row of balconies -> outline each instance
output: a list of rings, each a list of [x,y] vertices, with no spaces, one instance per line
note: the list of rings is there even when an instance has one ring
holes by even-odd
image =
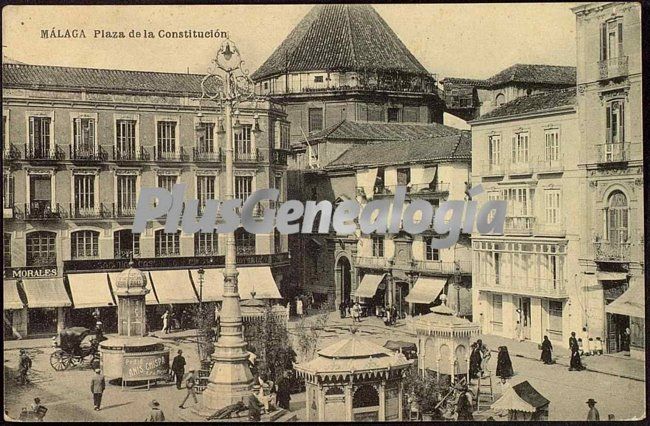
[[[410,183],[406,185],[407,194],[415,194],[415,193],[423,195],[440,196],[446,196],[449,192],[450,184],[448,183],[438,182],[440,183],[426,184],[412,184]],[[394,195],[398,185],[386,185],[380,184],[374,186],[373,195],[378,196],[390,196]],[[357,187],[356,189],[358,194],[362,196],[366,196],[364,187]]]
[[[563,298],[568,297],[567,290],[567,283],[566,279],[554,278],[523,277],[489,274],[481,274],[473,279],[472,285],[483,290],[505,293],[520,294],[538,297]]]
[[[191,153],[182,146],[178,152],[165,151],[156,146],[152,147],[142,147],[138,150],[119,149],[113,146],[111,153],[100,145],[96,150],[78,149],[68,146],[68,153],[60,145],[53,148],[33,149],[26,144],[21,152],[14,144],[2,152],[5,161],[17,160],[38,161],[82,161],[86,163],[91,162],[136,162],[149,161],[172,162],[225,162],[225,153],[220,148],[213,152],[208,152],[198,148],[192,148]],[[242,152],[234,151],[234,162],[264,162],[264,157],[258,148],[248,152]],[[288,152],[284,150],[271,150],[271,160],[273,164],[282,165],[287,165]]]
[[[471,261],[463,261],[447,262],[431,260],[419,260],[411,259],[408,269],[415,272],[427,272],[445,274],[445,275],[457,273],[466,274],[471,274],[472,270]],[[394,260],[383,257],[369,257],[357,256],[355,259],[355,267],[375,269],[391,269],[396,267]]]

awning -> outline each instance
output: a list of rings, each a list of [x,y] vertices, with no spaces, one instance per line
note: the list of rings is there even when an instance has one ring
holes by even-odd
[[[619,297],[605,307],[605,311],[609,313],[630,316],[640,318],[645,318],[645,297],[643,284],[639,278],[638,282],[636,279],[631,281],[630,287]]]
[[[375,296],[378,287],[386,275],[387,274],[376,275],[378,274],[365,274],[354,294],[356,297],[371,298]]]
[[[153,288],[153,284],[149,278],[149,274],[145,271],[145,277],[147,277],[148,283],[146,288],[151,291],[145,295],[145,305],[157,305],[158,301],[156,298]],[[116,291],[117,276],[122,272],[110,272],[108,274],[113,291]],[[117,294],[115,297],[116,301],[118,300]]]
[[[188,270],[184,269],[182,270],[174,270],[152,271],[149,272],[158,300],[160,304],[169,304],[198,303],[198,299],[189,276]]]
[[[16,309],[23,309],[24,306],[22,301],[18,292],[17,284],[17,280],[3,280],[3,310]]]
[[[624,272],[598,272],[597,275],[597,279],[600,281],[614,281],[627,280],[628,274]]]
[[[23,279],[23,285],[27,298],[27,304],[29,308],[42,308],[67,307],[72,305],[64,285],[63,278],[51,278],[49,279]]]
[[[239,275],[238,278],[238,290],[241,300],[246,300],[252,298],[251,292],[255,292],[255,299],[280,299],[281,296],[276,283],[271,272],[270,267],[244,267],[238,268]]]
[[[419,277],[413,287],[405,298],[405,302],[414,303],[428,304],[433,302],[441,292],[446,284],[447,278],[431,277]]]
[[[509,410],[533,413],[537,411],[537,409],[542,408],[548,405],[550,401],[540,394],[537,390],[532,387],[528,381],[524,381],[506,390],[503,394],[492,406],[492,410]]]
[[[223,300],[223,286],[224,284],[223,269],[203,269],[205,270],[202,294],[203,301],[210,302]],[[200,284],[198,270],[196,269],[190,270],[195,287],[199,291]]]
[[[80,274],[68,274],[68,280],[72,296],[74,307],[78,309],[112,306],[116,306],[112,295],[106,273],[82,273]]]

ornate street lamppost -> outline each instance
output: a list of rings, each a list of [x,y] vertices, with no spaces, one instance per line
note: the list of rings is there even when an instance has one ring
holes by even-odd
[[[250,394],[253,378],[248,365],[248,355],[246,349],[246,343],[243,338],[243,326],[238,288],[238,272],[236,268],[236,252],[234,232],[229,232],[227,236],[223,299],[221,315],[221,332],[212,356],[215,362],[209,377],[207,387],[204,392],[201,406],[197,408],[197,413],[202,416],[212,415],[217,410],[242,400]],[[254,84],[243,67],[243,62],[237,47],[229,38],[222,43],[208,72],[201,82],[202,92],[201,100],[216,101],[218,111],[224,115],[226,140],[225,153],[225,164],[226,183],[225,200],[233,199],[234,182],[233,169],[233,134],[239,126],[239,105],[245,102],[254,102],[255,108],[258,100],[254,92]],[[236,121],[233,125],[233,115],[236,115]]]

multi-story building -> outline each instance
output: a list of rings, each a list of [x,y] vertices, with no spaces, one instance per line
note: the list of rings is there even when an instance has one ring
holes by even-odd
[[[581,205],[594,206],[581,215],[582,234],[580,262],[583,269],[580,279],[584,285],[585,315],[584,323],[589,335],[605,338],[607,352],[631,351],[632,356],[643,358],[644,354],[644,243],[643,164],[641,4],[633,3],[593,3],[573,8],[577,21],[577,70],[580,149],[584,154],[580,167],[586,172],[588,184],[580,195]],[[630,329],[630,336],[626,337],[626,329]]]
[[[484,333],[541,342],[545,334],[557,345],[566,341],[571,331],[581,329],[584,298],[576,279],[579,275],[580,233],[576,226],[571,226],[584,210],[584,204],[580,202],[580,194],[584,189],[584,170],[579,169],[579,151],[575,149],[579,138],[575,88],[542,93],[518,98],[472,121],[472,183],[483,185],[484,193],[476,198],[480,203],[494,198],[508,201],[508,210],[502,235],[473,235],[473,300],[474,320],[481,323]]]
[[[180,231],[168,235],[163,231],[165,217],[149,223],[144,234],[133,234],[131,229],[141,187],[171,187],[178,182],[186,184],[185,200],[198,199],[200,212],[208,199],[219,199],[225,192],[224,162],[225,136],[222,120],[213,105],[199,103],[202,75],[5,64],[3,68],[3,207],[5,326],[22,335],[53,332],[67,325],[90,325],[90,308],[103,307],[104,322],[110,327],[115,311],[111,286],[113,273],[125,269],[133,256],[136,266],[150,274],[153,291],[148,297],[149,308],[172,304],[196,303],[201,292],[204,300],[218,300],[219,268],[224,266],[225,235],[213,233],[186,235]],[[254,110],[252,104],[242,104],[236,119],[234,163],[234,195],[241,200],[257,189],[273,187],[281,189],[280,201],[286,199],[286,178],[288,122],[283,107],[271,102],[261,102]],[[260,298],[280,297],[277,286],[289,261],[287,236],[250,234],[241,228],[236,231],[238,264],[242,266],[239,277],[241,298],[250,298],[253,291]],[[205,288],[201,290],[197,270],[205,267]],[[152,313],[148,319],[154,323],[160,318]]]

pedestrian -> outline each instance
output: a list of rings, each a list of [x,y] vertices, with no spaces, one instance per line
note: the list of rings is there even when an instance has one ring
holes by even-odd
[[[285,370],[276,385],[277,389],[276,398],[276,402],[279,407],[289,410],[291,397],[290,388],[291,390],[291,385],[289,375],[289,371]]]
[[[590,399],[586,402],[589,408],[588,416],[587,417],[587,421],[599,421],[600,419],[599,413],[595,406],[597,402],[592,398],[588,398]]]
[[[346,317],[351,317],[351,310],[352,304],[351,300],[347,300],[349,301],[346,301]]]
[[[216,303],[215,306],[214,314],[215,318],[215,331],[217,336],[219,335],[220,329],[220,311],[218,303]]]
[[[145,422],[165,422],[165,417],[163,412],[160,408],[160,405],[158,401],[154,399],[148,404],[151,410],[148,416],[145,420]]]
[[[261,420],[261,410],[264,406],[252,392],[248,397],[248,409],[249,415],[248,419],[251,421],[257,422]]]
[[[488,363],[491,358],[491,353],[490,351],[484,343],[481,343],[480,349],[479,349],[481,353],[481,362],[480,366],[481,372],[481,377],[483,377],[486,372],[489,372],[488,365]]]
[[[20,349],[19,362],[19,368],[18,366],[19,374],[18,381],[22,386],[29,382],[28,377],[28,373],[32,366],[32,361],[25,349]]]
[[[390,314],[391,325],[395,325],[397,318],[397,309],[395,305],[392,305],[390,308],[391,316]]]
[[[390,313],[388,309],[383,309],[383,321],[386,326],[389,326],[390,324]]]
[[[579,347],[578,341],[577,341],[575,332],[571,332],[571,336],[569,339],[569,345],[571,352],[570,364],[569,371],[573,371],[575,370],[579,371],[583,369],[580,358]]]
[[[375,305],[375,315],[376,317],[380,317],[381,312],[381,308],[379,304]]]
[[[517,320],[515,328],[516,339],[521,342],[521,341],[525,340],[523,338],[523,329],[519,320],[518,322]]]
[[[185,330],[189,325],[188,323],[189,315],[186,309],[183,309],[181,312],[180,323],[180,330]]]
[[[460,421],[464,420],[469,421],[473,421],[472,406],[472,397],[466,384],[461,389],[456,405],[457,420]]]
[[[623,333],[621,341],[621,347],[622,351],[629,351],[630,349],[630,341],[631,331],[629,327],[626,327]]]
[[[198,403],[198,399],[197,399],[194,387],[196,383],[196,379],[194,377],[194,371],[190,371],[186,380],[186,385],[187,393],[185,398],[178,408],[185,409],[184,405],[187,401],[191,395],[195,403]]]
[[[543,341],[541,345],[541,361],[548,365],[553,363],[552,356],[552,352],[553,348],[551,343],[547,336],[546,335],[543,337]]]
[[[340,318],[343,319],[345,318],[345,301],[341,301],[339,305]]]
[[[186,361],[182,354],[182,350],[178,349],[177,356],[174,357],[172,364],[171,369],[175,376],[177,389],[181,389],[182,380],[185,372]]]
[[[510,357],[509,358],[508,348],[505,346],[500,346],[498,352],[496,373],[497,377],[504,378],[502,377],[508,378],[513,377],[514,373]]]
[[[36,397],[30,408],[34,414],[35,418],[36,416],[37,421],[42,422],[45,415],[47,411],[47,408],[42,405],[41,406],[41,401],[39,397]]]
[[[471,347],[469,369],[469,378],[470,380],[474,379],[478,377],[481,370],[481,365],[482,357],[480,348],[481,340],[477,340],[477,342],[472,343]]]
[[[93,395],[94,407],[95,410],[98,411],[100,410],[103,393],[105,389],[105,378],[100,369],[96,369],[95,372],[96,373],[93,377],[91,381],[91,391]]]
[[[360,322],[360,306],[358,302],[357,303],[356,301],[351,310],[352,318],[353,318],[353,322]]]
[[[168,334],[169,332],[169,325],[168,327],[169,322],[169,318],[170,314],[169,315],[169,310],[165,310],[164,314],[161,317],[163,323],[161,332]]]
[[[296,300],[296,313],[302,320],[303,316],[303,302],[300,297],[297,297]]]

